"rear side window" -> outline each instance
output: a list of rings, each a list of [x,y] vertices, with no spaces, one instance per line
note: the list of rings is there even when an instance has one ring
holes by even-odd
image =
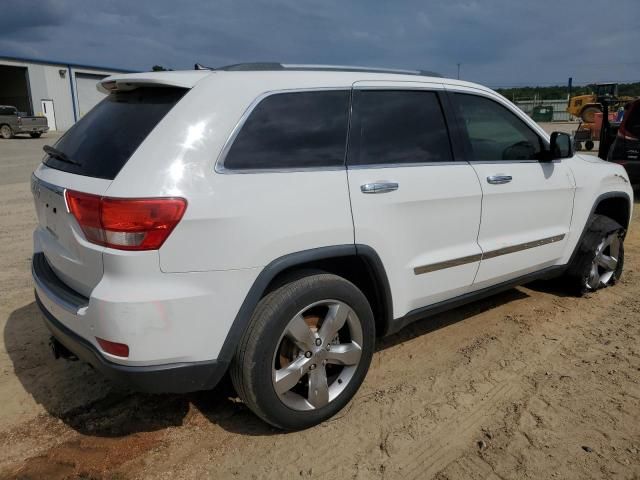
[[[334,167],[344,165],[348,121],[349,91],[315,91],[274,94],[267,97],[256,106],[238,134],[224,161],[224,167],[231,170]]]
[[[0,115],[15,115],[16,113],[16,109],[11,107],[0,107]]]
[[[447,127],[438,97],[435,92],[407,90],[403,91],[357,90],[354,94],[352,123],[349,148],[349,165],[404,164],[453,161]]]
[[[159,88],[141,88],[128,92],[112,93],[99,103],[79,121],[56,143],[55,148],[64,154],[71,163],[52,156],[46,156],[44,163],[53,168],[80,175],[113,180],[131,156],[153,129],[185,93],[186,89],[158,87]]]

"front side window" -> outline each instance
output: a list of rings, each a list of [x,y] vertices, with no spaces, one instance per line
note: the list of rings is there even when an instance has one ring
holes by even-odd
[[[433,92],[413,90],[358,90],[354,92],[353,107],[353,114],[349,148],[349,165],[404,164],[415,164],[431,162],[441,162],[453,160],[447,127],[437,94]]]
[[[454,96],[460,117],[466,130],[471,147],[472,153],[470,160],[483,161],[506,160],[532,160],[539,159],[542,148],[540,137],[515,115],[503,106],[488,98],[470,94],[455,94]]]
[[[348,124],[349,91],[333,90],[329,91],[295,92],[270,95],[260,102],[251,113],[232,145],[224,161],[224,167],[231,170],[336,167],[344,165],[345,152]]]

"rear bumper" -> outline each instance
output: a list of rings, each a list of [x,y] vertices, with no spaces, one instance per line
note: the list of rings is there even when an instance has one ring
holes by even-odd
[[[85,323],[90,323],[92,316],[89,312],[91,300],[74,291],[58,279],[47,262],[43,253],[37,253],[33,255],[32,274],[34,279],[36,301],[43,315],[46,326],[51,332],[54,338],[80,359],[90,364],[96,369],[112,380],[136,390],[151,393],[181,393],[210,389],[214,387],[227,370],[229,362],[221,359],[167,362],[157,362],[153,364],[133,364],[117,363],[106,357],[92,340],[97,333],[94,329],[86,327]],[[103,320],[111,323],[108,308],[102,308]],[[193,332],[196,336],[202,332]]]
[[[113,363],[105,359],[93,345],[66,327],[53,316],[44,306],[36,292],[36,301],[42,313],[45,324],[53,336],[70,351],[80,359],[88,363],[107,377],[116,382],[138,391],[149,393],[183,393],[214,388],[228,368],[228,364],[214,360],[209,361],[146,366],[126,366]]]
[[[23,126],[18,126],[14,128],[14,133],[18,134],[37,133],[44,133],[48,132],[49,128],[48,126],[35,126],[21,125]]]

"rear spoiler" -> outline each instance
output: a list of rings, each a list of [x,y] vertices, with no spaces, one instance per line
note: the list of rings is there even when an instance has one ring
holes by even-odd
[[[128,91],[143,87],[169,87],[192,88],[197,82],[213,73],[214,72],[203,70],[198,71],[182,71],[160,72],[152,72],[116,75],[110,76],[100,81],[97,86],[98,90],[104,93],[108,93],[116,91]]]

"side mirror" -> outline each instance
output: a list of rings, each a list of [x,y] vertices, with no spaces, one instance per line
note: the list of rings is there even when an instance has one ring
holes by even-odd
[[[550,154],[551,159],[560,159],[573,157],[574,153],[574,144],[571,135],[564,132],[560,132],[556,131],[551,134],[550,143]]]

